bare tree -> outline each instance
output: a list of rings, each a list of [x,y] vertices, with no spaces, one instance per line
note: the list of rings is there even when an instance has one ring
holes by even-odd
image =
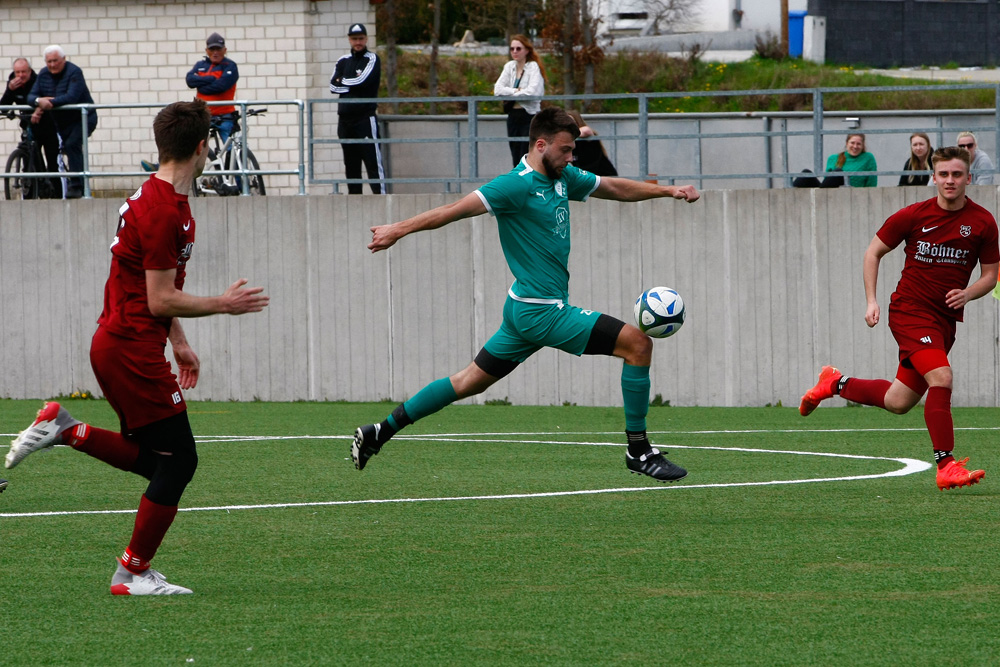
[[[681,31],[691,26],[699,16],[700,0],[644,0],[643,5],[646,10],[649,22],[647,32],[654,35]]]

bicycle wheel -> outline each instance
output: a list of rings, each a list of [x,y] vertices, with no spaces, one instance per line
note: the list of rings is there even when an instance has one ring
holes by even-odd
[[[220,170],[221,166],[219,161],[215,159],[215,152],[210,150],[202,175],[194,179],[192,186],[192,194],[195,196],[205,196],[209,194],[221,194],[219,191],[223,183],[223,176],[213,173]]]
[[[23,178],[18,174],[29,171],[29,154],[21,148],[17,148],[12,152],[7,161],[5,168],[4,188],[6,200],[25,199],[34,199],[36,195],[36,188],[33,179]]]
[[[251,195],[266,195],[265,186],[262,174],[251,174],[249,178],[248,188]],[[227,154],[227,165],[226,169],[238,170],[240,168],[239,153],[239,148],[234,148],[231,152]],[[246,169],[255,171],[260,169],[258,161],[252,152],[248,148],[247,153],[247,160]],[[240,183],[239,178],[237,175],[237,182]],[[242,194],[242,185],[239,190]],[[232,167],[228,163],[232,161]]]

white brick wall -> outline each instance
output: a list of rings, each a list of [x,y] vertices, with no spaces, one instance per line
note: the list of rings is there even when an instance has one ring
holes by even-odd
[[[204,2],[166,0],[0,0],[0,70],[5,80],[14,57],[28,57],[35,71],[44,66],[42,52],[49,44],[61,44],[69,60],[81,67],[96,104],[169,103],[194,97],[184,80],[187,72],[204,53],[206,37],[216,30],[226,38],[229,57],[240,67],[236,99],[255,100],[330,99],[329,80],[335,60],[348,51],[347,25],[361,20],[369,27],[371,48],[376,44],[374,14],[368,0],[287,0]],[[90,139],[91,165],[95,171],[138,171],[140,159],[156,159],[151,123],[157,109],[101,109],[98,128]],[[266,117],[254,121],[250,129],[251,145],[263,168],[294,169],[298,164],[296,107],[272,105]],[[132,190],[143,180],[141,176],[101,178],[91,182],[94,190]],[[336,137],[335,107],[330,106],[317,113],[316,137]],[[322,161],[317,161],[317,172],[327,177],[344,177],[339,153],[327,150]],[[17,124],[4,118],[0,126],[0,155],[6,155],[19,139]],[[267,176],[268,193],[295,194],[299,184],[294,176]],[[309,188],[310,193],[330,192],[328,186]]]

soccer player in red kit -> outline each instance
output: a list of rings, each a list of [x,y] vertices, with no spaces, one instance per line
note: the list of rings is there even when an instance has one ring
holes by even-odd
[[[831,365],[822,367],[818,383],[803,396],[799,410],[806,417],[823,400],[837,394],[850,401],[879,407],[897,414],[905,414],[927,393],[924,414],[937,465],[937,486],[942,490],[975,484],[986,475],[983,470],[967,470],[968,458],[959,461],[954,458],[954,430],[951,409],[953,376],[947,355],[955,341],[956,323],[963,320],[964,305],[991,292],[997,284],[1000,257],[997,222],[992,214],[966,197],[966,187],[970,181],[970,155],[964,148],[948,147],[936,150],[932,157],[937,197],[907,207],[890,216],[872,240],[864,258],[864,280],[867,303],[865,321],[872,328],[880,321],[880,309],[875,297],[880,259],[903,242],[906,259],[901,277],[889,304],[889,328],[898,344],[900,361],[895,380],[849,378]],[[981,264],[980,278],[969,284],[975,264]]]
[[[111,269],[105,288],[104,305],[90,351],[93,370],[103,393],[120,418],[121,432],[106,431],[77,421],[57,402],[47,402],[34,422],[13,441],[4,463],[10,469],[32,452],[58,444],[68,445],[115,467],[149,479],[148,487],[141,498],[130,542],[118,562],[110,585],[114,595],[161,595],[191,593],[189,589],[172,584],[149,565],[177,513],[179,500],[197,467],[197,452],[181,391],[195,387],[199,376],[200,360],[188,344],[179,318],[259,312],[269,303],[261,288],[243,288],[247,281],[240,278],[221,295],[205,298],[183,292],[186,268],[195,241],[195,225],[186,194],[206,163],[210,116],[203,100],[170,104],[157,114],[153,126],[161,167],[121,206],[119,224],[111,245]],[[169,339],[179,374],[175,376],[163,352]]]

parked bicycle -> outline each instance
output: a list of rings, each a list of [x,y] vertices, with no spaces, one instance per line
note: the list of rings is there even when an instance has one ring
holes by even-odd
[[[238,174],[230,174],[212,173],[223,171],[238,171],[244,167],[248,170],[256,171],[260,169],[257,159],[249,148],[245,149],[245,165],[241,148],[242,142],[242,131],[238,118],[228,139],[222,144],[218,132],[219,120],[213,117],[209,137],[210,148],[205,168],[201,176],[195,179],[193,189],[194,196],[203,196],[209,194],[224,196],[238,195],[242,193],[242,176]],[[262,174],[251,174],[247,176],[249,193],[255,195],[265,195],[265,186]],[[246,113],[248,117],[266,114],[266,109],[247,109]]]
[[[4,191],[6,200],[19,199],[58,198],[62,195],[58,177],[22,177],[21,173],[46,172],[42,155],[42,148],[39,142],[35,140],[30,124],[22,129],[20,142],[8,158],[5,166]],[[12,112],[4,115],[13,120],[21,120]]]

